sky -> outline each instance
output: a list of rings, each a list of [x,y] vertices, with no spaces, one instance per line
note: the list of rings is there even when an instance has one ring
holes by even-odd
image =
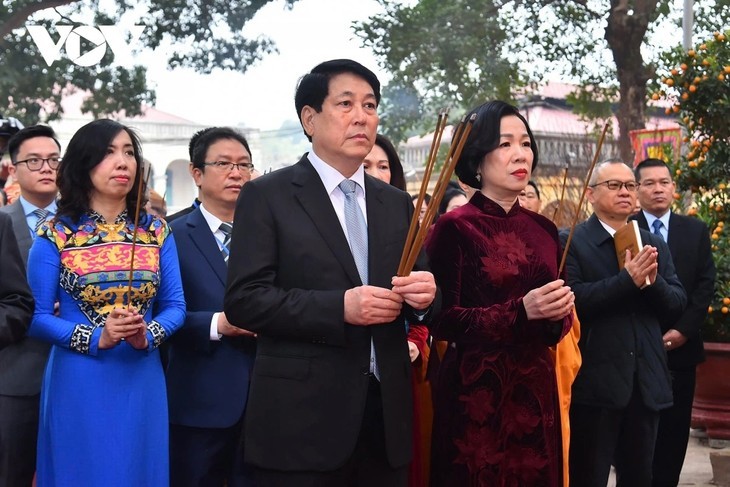
[[[266,130],[278,129],[285,120],[296,120],[293,98],[296,84],[299,77],[321,62],[330,59],[347,57],[357,60],[375,72],[383,82],[388,78],[379,68],[371,51],[363,48],[351,29],[351,22],[363,20],[380,11],[380,6],[373,0],[301,0],[289,11],[280,0],[276,0],[263,8],[246,27],[247,34],[254,37],[261,34],[268,35],[276,44],[280,53],[270,54],[244,74],[223,71],[219,70],[209,75],[202,75],[188,69],[169,70],[160,53],[142,53],[139,58],[148,68],[148,81],[157,92],[157,109],[203,124],[230,125],[242,124],[248,127]]]

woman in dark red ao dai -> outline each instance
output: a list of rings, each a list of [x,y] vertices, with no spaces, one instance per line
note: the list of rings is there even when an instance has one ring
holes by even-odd
[[[557,343],[572,327],[573,292],[557,277],[561,250],[556,228],[548,219],[520,207],[517,198],[528,182],[538,159],[536,143],[527,123],[515,107],[495,100],[471,111],[478,116],[455,169],[460,179],[478,190],[468,204],[440,217],[426,246],[433,270],[443,294],[443,306],[431,325],[434,339],[450,342],[437,379],[432,454],[432,486],[504,486],[557,487],[561,485],[561,443],[555,371],[548,347]]]

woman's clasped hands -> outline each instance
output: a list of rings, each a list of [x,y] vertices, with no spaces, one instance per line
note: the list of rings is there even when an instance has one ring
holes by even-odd
[[[123,308],[114,308],[107,317],[105,325],[102,329],[101,337],[99,343],[99,349],[108,349],[117,346],[121,341],[125,340],[131,346],[136,349],[145,349],[148,347],[147,332],[147,326],[142,316],[135,310],[130,310]]]

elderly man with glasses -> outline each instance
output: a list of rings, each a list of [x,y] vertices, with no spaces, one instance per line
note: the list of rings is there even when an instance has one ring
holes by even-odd
[[[666,243],[659,236],[640,230],[643,247],[635,256],[626,251],[624,268],[620,270],[613,239],[614,232],[625,225],[634,211],[639,186],[631,169],[620,161],[611,160],[601,163],[595,168],[587,194],[595,213],[586,221],[576,227],[566,262],[567,282],[575,294],[576,312],[581,322],[582,334],[579,345],[584,362],[573,385],[571,410],[570,475],[571,484],[586,486],[607,485],[611,463],[616,466],[618,486],[648,486],[652,484],[652,462],[660,411],[672,405],[672,391],[661,324],[680,314],[686,305],[686,294],[678,278]],[[567,232],[563,232],[563,241],[567,241]]]
[[[40,389],[46,360],[50,349],[49,345],[22,335],[6,346],[0,347],[0,485],[27,486],[31,485],[35,467],[39,411]],[[53,130],[49,126],[37,125],[21,129],[9,139],[7,147],[11,160],[9,174],[20,186],[20,196],[14,203],[0,208],[0,212],[10,215],[23,266],[27,264],[29,250],[41,224],[55,215],[57,190],[56,175],[60,160],[60,145]]]

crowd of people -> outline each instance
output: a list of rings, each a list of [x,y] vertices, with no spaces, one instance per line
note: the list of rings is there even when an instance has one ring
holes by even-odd
[[[403,168],[394,145],[378,132],[380,82],[370,70],[353,60],[339,59],[320,63],[298,81],[294,104],[312,149],[291,166],[257,178],[247,139],[233,128],[213,127],[196,132],[189,144],[190,174],[199,192],[190,207],[167,217],[163,199],[146,187],[141,141],[131,128],[109,119],[96,120],[80,128],[63,151],[53,130],[43,124],[15,130],[6,147],[10,160],[8,175],[19,188],[19,196],[0,213],[0,486],[209,486],[213,487],[468,486],[605,486],[614,464],[618,486],[676,486],[686,450],[696,365],[703,359],[700,327],[713,292],[714,276],[708,229],[700,221],[671,212],[674,184],[665,162],[649,158],[633,170],[621,160],[607,160],[596,166],[586,195],[595,212],[571,234],[540,213],[540,191],[531,178],[539,161],[538,146],[527,121],[514,106],[494,100],[473,108],[474,124],[455,167],[458,179],[437,204],[427,194],[421,209],[407,192]],[[411,219],[435,203],[439,213],[412,271],[397,275]],[[617,255],[612,236],[632,218],[638,221],[643,246],[637,255]],[[566,267],[559,266],[567,244]]]

